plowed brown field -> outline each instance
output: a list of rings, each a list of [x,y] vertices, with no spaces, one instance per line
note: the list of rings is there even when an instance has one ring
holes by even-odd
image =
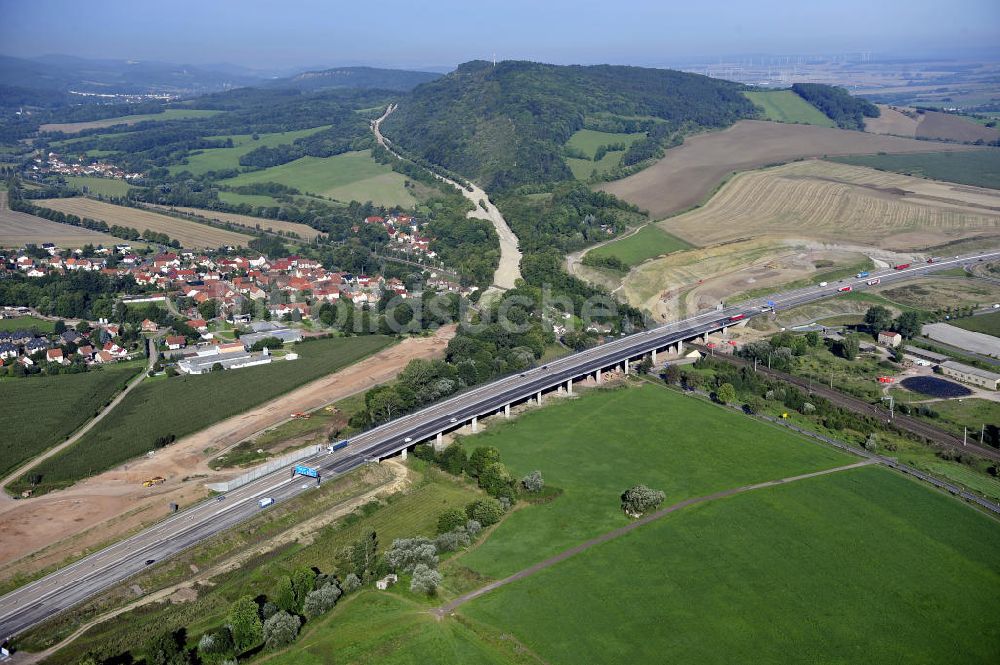
[[[194,249],[209,248],[216,248],[229,245],[246,247],[252,236],[229,231],[140,209],[119,206],[82,197],[56,199],[44,199],[37,202],[39,206],[98,220],[104,221],[110,225],[128,226],[141,231],[148,230],[166,234],[172,239],[176,239],[186,248]]]
[[[603,184],[599,188],[648,210],[654,218],[667,216],[698,204],[730,173],[798,159],[834,155],[965,150],[970,148],[961,145],[932,143],[903,138],[813,126],[744,120],[723,131],[691,137],[680,146],[667,151],[666,156],[649,168],[619,181]]]

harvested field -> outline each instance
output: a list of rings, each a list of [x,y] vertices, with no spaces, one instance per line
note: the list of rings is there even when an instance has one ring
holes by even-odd
[[[937,182],[859,167],[822,161],[806,161],[737,175],[704,206],[686,214],[659,222],[661,228],[690,242],[706,245],[746,238],[789,237],[868,245],[896,251],[907,251],[941,245],[963,238],[993,234],[1000,241],[1000,194],[993,190]]]
[[[186,248],[196,249],[205,248],[215,248],[228,245],[239,246],[246,246],[253,236],[237,233],[140,209],[119,206],[81,197],[60,199],[44,199],[37,202],[40,206],[80,216],[104,221],[110,225],[128,226],[142,231],[147,230],[166,234],[172,239],[176,239]]]
[[[666,156],[649,168],[619,181],[603,184],[599,188],[648,210],[653,217],[664,217],[701,203],[723,179],[731,173],[803,158],[835,155],[966,150],[971,148],[959,145],[929,144],[923,141],[813,126],[744,120],[723,131],[691,137],[680,146],[667,151]]]
[[[883,104],[878,104],[881,114],[878,118],[865,118],[865,130],[870,133],[901,136],[911,138],[915,137],[918,121],[915,111],[903,107],[899,108]]]
[[[229,223],[254,229],[258,228],[262,230],[288,234],[292,233],[303,239],[310,240],[318,236],[320,232],[304,224],[262,218],[246,215],[185,207],[168,208],[185,214],[197,216],[220,222]]]
[[[879,134],[963,142],[973,142],[980,140],[987,142],[1000,138],[1000,130],[986,127],[970,119],[953,114],[935,111],[926,111],[920,114],[914,108],[879,105],[882,115],[878,118],[869,118],[865,120],[865,128],[867,132]]]
[[[199,118],[216,114],[220,112],[216,110],[168,109],[158,114],[147,114],[116,117],[93,121],[69,123],[54,123],[44,124],[39,127],[40,132],[60,132],[68,134],[76,133],[88,129],[103,128],[121,125],[132,125],[146,121],[160,121]]]
[[[994,282],[970,278],[939,277],[913,280],[897,285],[885,285],[876,287],[873,291],[895,303],[912,308],[931,311],[953,307],[984,306],[1000,301],[1000,285]]]
[[[61,247],[68,248],[77,248],[89,243],[93,244],[112,245],[122,241],[108,234],[50,221],[33,215],[10,210],[7,203],[7,191],[0,191],[0,247],[21,247],[27,244],[40,244],[44,242],[52,242]]]
[[[1000,130],[986,127],[968,119],[952,114],[928,111],[924,113],[921,120],[916,129],[916,138],[934,138],[965,142],[973,142],[979,140],[986,142],[997,140],[1000,136]]]

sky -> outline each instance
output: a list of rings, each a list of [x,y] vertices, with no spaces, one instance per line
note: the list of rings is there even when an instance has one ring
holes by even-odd
[[[57,53],[92,58],[151,60],[200,65],[228,63],[269,70],[366,64],[375,66],[445,68],[474,59],[527,59],[557,63],[662,65],[698,58],[713,59],[737,54],[814,55],[864,51],[898,55],[949,54],[963,49],[996,48],[1000,43],[1000,0],[750,0],[742,2],[727,0],[625,0],[594,2],[587,0],[405,0],[173,0],[153,3],[142,0],[0,0],[0,54],[25,57]]]

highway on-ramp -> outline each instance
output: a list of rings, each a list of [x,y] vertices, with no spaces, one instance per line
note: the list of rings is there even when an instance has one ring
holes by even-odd
[[[823,286],[812,286],[707,312],[632,335],[549,362],[543,366],[480,386],[355,436],[347,447],[333,453],[321,452],[298,463],[318,469],[324,481],[368,463],[390,455],[476,417],[496,412],[511,403],[529,398],[571,380],[733,324],[733,317],[746,320],[772,307],[784,309],[834,296],[846,289],[861,290],[871,287],[867,282],[876,279],[885,284],[983,260],[1000,259],[1000,250],[919,263],[899,270],[889,269]],[[0,597],[0,639],[9,638],[179,552],[253,517],[260,511],[259,500],[268,497],[279,503],[315,486],[316,481],[303,476],[292,477],[290,468],[265,476],[227,493],[172,515],[145,530]]]

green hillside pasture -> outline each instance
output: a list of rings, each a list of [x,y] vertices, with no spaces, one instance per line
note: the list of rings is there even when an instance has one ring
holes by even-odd
[[[188,171],[195,175],[200,175],[210,171],[241,168],[239,158],[257,148],[262,147],[273,147],[284,144],[292,144],[295,140],[312,134],[327,128],[323,126],[301,130],[275,133],[259,134],[255,141],[251,135],[237,135],[208,137],[217,140],[233,139],[233,148],[215,148],[203,150],[191,155],[187,159],[188,163],[169,166],[169,170],[172,174],[184,171]]]
[[[761,108],[764,112],[766,119],[779,122],[817,125],[825,127],[835,127],[833,121],[820,111],[791,90],[777,90],[773,91],[748,91],[743,93],[753,104]]]
[[[494,578],[501,578],[629,521],[618,506],[621,492],[640,483],[666,492],[666,504],[728,488],[819,470],[853,462],[852,458],[774,427],[726,409],[651,384],[636,388],[594,392],[538,410],[464,441],[467,449],[495,445],[517,479],[538,468],[548,484],[564,489],[564,494],[552,502],[512,513],[486,542],[462,558],[462,565]]]
[[[978,332],[998,337],[1000,337],[1000,312],[992,312],[992,313],[970,317],[957,319],[948,322],[952,325],[971,331]]]
[[[86,189],[88,193],[95,195],[101,195],[107,197],[125,197],[129,188],[129,184],[124,180],[91,176],[66,176],[67,183],[73,188],[82,192]]]
[[[600,145],[625,144],[626,148],[645,137],[645,133],[611,133],[585,129],[580,129],[572,135],[566,145],[570,147],[581,151],[592,159]]]
[[[609,151],[598,161],[575,158],[565,158],[566,163],[577,180],[590,180],[595,170],[599,176],[607,173],[619,167],[621,158],[624,154],[624,151]]]
[[[995,189],[1000,189],[1000,148],[956,152],[929,152],[925,153],[861,155],[841,157],[830,157],[828,160],[932,179]]]
[[[596,257],[616,257],[628,266],[634,266],[646,260],[666,254],[691,248],[690,244],[670,234],[655,224],[650,224],[641,228],[636,232],[626,237],[605,244],[592,250],[586,254]]]
[[[5,380],[0,382],[0,454],[0,478],[20,465],[62,441],[96,414],[114,394],[120,391],[139,368],[132,366],[118,367],[111,366],[84,373]]]
[[[371,201],[378,205],[410,207],[417,202],[405,186],[406,178],[372,159],[369,150],[344,153],[328,158],[304,157],[289,163],[258,171],[249,172],[220,182],[220,184],[233,187],[266,182],[274,182],[297,188],[301,191],[321,195],[345,202],[354,200],[362,202]]]
[[[158,437],[172,434],[179,438],[254,407],[309,382],[355,362],[389,345],[392,339],[379,336],[362,337],[326,339],[295,345],[300,358],[294,361],[276,360],[268,365],[211,373],[204,375],[154,379],[141,384],[113,411],[77,443],[42,463],[35,471],[43,476],[38,492],[67,486],[89,475],[103,471],[149,451]],[[25,479],[19,479],[14,485],[19,490],[25,486]]]
[[[620,166],[620,160],[625,151],[611,151],[607,153],[598,161],[593,161],[597,148],[602,145],[623,144],[627,147],[644,138],[645,133],[613,133],[582,129],[572,135],[566,145],[582,152],[591,159],[566,158],[566,162],[577,179],[582,180],[588,180],[596,169],[599,175],[609,172]]]
[[[549,663],[620,663],[624,662],[723,663],[737,660],[757,663],[824,662],[993,663],[1000,648],[1000,629],[993,618],[1000,587],[1000,529],[995,521],[948,497],[881,468],[862,468],[755,491],[681,511],[484,596],[459,609],[460,613],[510,634]]]

